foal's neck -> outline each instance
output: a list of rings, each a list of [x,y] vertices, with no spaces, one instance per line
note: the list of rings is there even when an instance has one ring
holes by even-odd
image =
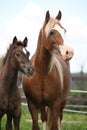
[[[4,81],[5,79],[6,85],[8,88],[16,87],[17,79],[18,73],[18,69],[15,69],[17,68],[13,66],[16,66],[12,64],[10,60],[8,60],[7,62],[6,60],[5,66],[4,64],[2,71]]]

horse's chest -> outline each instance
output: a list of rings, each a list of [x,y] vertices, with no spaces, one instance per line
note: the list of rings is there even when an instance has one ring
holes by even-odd
[[[48,102],[54,100],[55,100],[58,95],[59,93],[60,95],[60,91],[58,91],[58,82],[55,82],[54,79],[50,78],[48,79],[44,78],[42,79],[37,79],[37,81],[35,85],[33,86],[32,87],[32,94],[34,97],[34,99],[40,102],[45,102],[43,101],[47,102],[46,101]]]
[[[37,104],[40,103],[38,104],[43,104],[44,102],[48,103],[48,102],[53,101],[58,97],[56,96],[60,95],[60,90],[58,86],[59,82],[58,83],[58,78],[56,78],[53,76],[48,75],[46,76],[42,75],[44,76],[38,75],[34,75],[34,77],[27,80],[29,81],[25,83],[27,84],[23,84],[26,86],[23,86],[24,88],[25,93],[27,97],[35,103]]]
[[[0,98],[0,114],[6,113],[7,111],[11,111],[9,112],[14,111],[15,108],[19,105],[20,105],[21,102],[20,97],[17,93],[15,94],[9,95],[8,93],[4,93],[4,97],[1,93]]]
[[[50,101],[54,100],[59,96],[57,95],[61,95],[61,93],[60,88],[58,91],[58,83],[57,82],[53,82],[55,81],[51,79],[49,80],[45,80],[44,83],[42,93],[44,101],[45,100]]]

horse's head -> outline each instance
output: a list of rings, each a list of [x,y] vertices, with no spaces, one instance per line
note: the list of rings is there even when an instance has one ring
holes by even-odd
[[[29,60],[29,56],[30,54],[28,50],[26,49],[28,40],[26,36],[22,43],[20,40],[19,42],[15,36],[13,39],[13,43],[12,41],[10,52],[11,50],[10,54],[11,52],[11,56],[13,60],[11,61],[15,64],[13,65],[16,66],[18,70],[22,71],[24,74],[27,74],[27,76],[31,76],[33,74],[34,70]]]
[[[60,10],[58,14],[55,18],[51,18],[48,10],[46,13],[45,20],[42,30],[43,33],[44,31],[44,36],[45,42],[44,43],[44,47],[53,52],[53,51],[57,52],[58,50],[59,45],[63,45],[64,41],[63,37],[66,32],[66,29],[62,26],[60,22],[62,14],[61,15],[61,11]]]

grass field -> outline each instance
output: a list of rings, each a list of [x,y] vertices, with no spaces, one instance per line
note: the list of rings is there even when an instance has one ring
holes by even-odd
[[[64,115],[61,127],[61,130],[87,130],[87,115],[81,114],[69,113],[65,113],[64,111]],[[32,130],[32,122],[30,121],[31,119],[31,117],[28,111],[28,108],[25,106],[23,106],[22,109],[22,113],[20,125],[20,130]],[[2,120],[2,129],[0,130],[5,130],[6,116],[4,116]],[[42,124],[40,121],[39,125],[41,130],[42,130]]]

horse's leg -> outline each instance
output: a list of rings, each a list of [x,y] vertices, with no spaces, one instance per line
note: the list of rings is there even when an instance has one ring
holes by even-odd
[[[19,130],[20,124],[20,115],[18,116],[14,116],[14,130]]]
[[[14,122],[14,130],[19,130],[20,124],[21,112],[21,106],[19,105],[14,112],[13,120]]]
[[[42,122],[47,121],[47,114],[45,109],[47,108],[44,106],[43,105],[40,109],[41,114],[41,118]]]
[[[60,115],[60,121],[62,121],[63,115],[63,110],[65,106],[66,102],[66,100],[64,100],[61,104],[61,108],[60,112],[61,110]]]
[[[54,108],[53,106],[51,111],[51,109],[49,110],[48,108],[48,117],[50,120],[49,121],[49,125],[47,125],[51,127],[51,129],[52,130],[60,130],[60,127],[63,115],[63,110],[65,106],[66,102],[65,100],[61,103],[59,103],[59,100],[57,106],[55,103]],[[49,130],[50,130],[50,129],[46,129]],[[50,126],[50,124],[51,124],[51,125]]]
[[[30,101],[26,101],[28,102],[28,107],[31,114],[33,123],[32,130],[40,130],[38,124],[38,112],[35,105]]]
[[[43,123],[43,130],[46,130],[46,126],[47,118],[47,107],[43,106],[40,108],[41,115],[41,119]]]
[[[46,126],[46,130],[51,130],[52,122],[52,112],[51,108],[47,107],[47,111],[46,109],[47,113],[47,119]]]
[[[12,114],[11,113],[7,113],[7,119],[6,126],[6,130],[12,130]]]
[[[50,108],[49,106],[47,109],[47,117],[46,130],[60,130],[60,126],[61,120],[60,122],[61,118],[61,113],[60,108],[61,110],[60,105],[55,106],[57,105],[54,106],[54,105]]]
[[[60,130],[60,114],[61,110],[60,112],[61,106],[60,104],[62,104],[58,102],[53,105],[52,106],[52,118],[51,122],[52,120],[51,130]],[[57,105],[57,103],[58,103],[58,104]]]

